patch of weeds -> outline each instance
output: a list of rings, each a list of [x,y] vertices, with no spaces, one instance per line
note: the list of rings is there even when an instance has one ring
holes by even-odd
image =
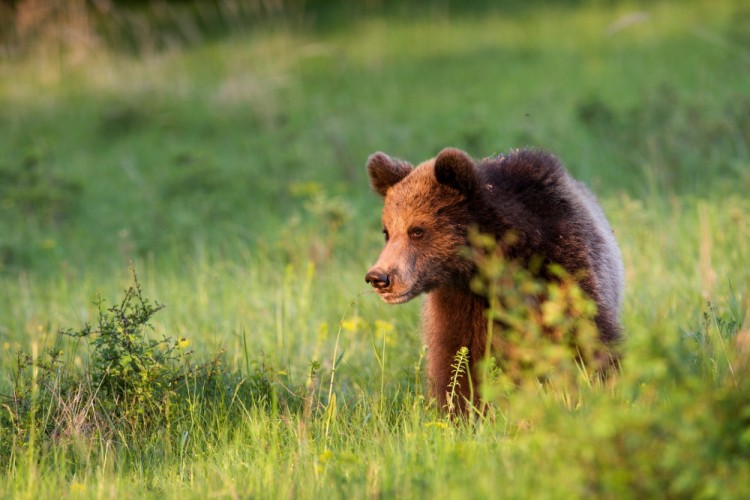
[[[96,325],[87,325],[79,329],[63,329],[58,332],[56,347],[36,356],[18,351],[12,372],[10,393],[0,395],[0,468],[6,468],[19,453],[61,444],[104,441],[130,446],[147,441],[160,433],[177,432],[184,424],[211,414],[238,422],[250,406],[267,410],[278,402],[274,386],[264,370],[245,375],[225,367],[222,352],[203,362],[194,361],[188,338],[176,339],[166,336],[159,339],[152,339],[151,318],[164,307],[145,298],[134,271],[132,285],[119,303],[107,308],[102,298],[94,302],[99,312]],[[76,348],[82,343],[90,350],[86,360],[82,362]]]
[[[175,369],[183,355],[180,349],[185,341],[179,341],[169,338],[158,340],[149,340],[150,318],[164,306],[153,304],[143,297],[141,288],[136,279],[135,285],[127,290],[122,302],[106,309],[103,299],[99,298],[95,303],[99,312],[98,325],[94,328],[87,324],[80,330],[60,330],[62,335],[86,340],[95,355],[90,360],[90,370],[91,382],[97,387],[106,411],[110,416],[128,423],[134,427],[144,424],[160,412],[161,405],[173,395],[173,387],[180,376],[180,371]]]

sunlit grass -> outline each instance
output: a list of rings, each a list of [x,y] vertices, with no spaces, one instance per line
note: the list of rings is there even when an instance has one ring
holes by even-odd
[[[95,322],[97,296],[115,304],[132,281],[130,266],[136,268],[146,296],[167,306],[153,317],[153,336],[183,339],[201,360],[223,351],[227,368],[245,376],[261,373],[272,382],[277,400],[273,409],[249,405],[236,420],[221,408],[192,408],[185,420],[147,435],[65,442],[40,432],[31,445],[1,456],[0,494],[10,497],[316,497],[529,497],[742,495],[748,476],[746,359],[743,354],[750,284],[749,119],[746,11],[740,1],[610,4],[600,3],[455,12],[438,6],[419,16],[383,12],[316,29],[304,20],[236,30],[229,36],[155,50],[156,40],[144,40],[141,53],[94,44],[0,60],[0,394],[12,386],[16,350],[41,353],[55,342],[57,330]],[[480,157],[523,145],[550,149],[598,193],[622,248],[628,277],[623,321],[628,337],[623,375],[611,385],[586,387],[575,394],[542,386],[498,402],[488,417],[471,424],[450,421],[425,400],[418,302],[391,308],[366,291],[363,274],[380,249],[379,198],[369,193],[363,167],[367,155],[378,149],[418,162],[451,144]],[[90,353],[79,347],[67,361],[81,369]]]

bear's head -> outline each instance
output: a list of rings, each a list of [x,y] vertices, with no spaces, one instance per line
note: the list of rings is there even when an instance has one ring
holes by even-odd
[[[374,265],[367,273],[366,279],[387,303],[404,303],[420,294],[444,286],[454,286],[458,283],[467,284],[471,274],[472,265],[460,255],[460,249],[467,244],[467,229],[473,222],[469,202],[477,196],[479,181],[474,161],[463,151],[447,147],[436,157],[413,168],[410,164],[379,152],[369,156],[367,170],[372,188],[385,199],[382,219],[385,247]]]

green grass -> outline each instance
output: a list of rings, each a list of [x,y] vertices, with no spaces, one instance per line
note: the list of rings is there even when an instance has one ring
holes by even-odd
[[[145,296],[167,306],[151,318],[151,338],[188,339],[196,362],[210,361],[222,349],[227,392],[240,380],[270,382],[262,402],[193,392],[176,402],[171,416],[139,432],[121,426],[119,435],[101,436],[81,425],[54,423],[50,412],[58,403],[45,386],[29,401],[46,403],[18,442],[0,433],[0,497],[280,497],[443,496],[453,498],[747,496],[750,483],[750,387],[747,382],[748,294],[750,287],[750,148],[750,10],[739,0],[678,2],[574,2],[460,9],[414,3],[397,10],[375,3],[367,15],[298,13],[187,43],[186,39],[159,52],[159,39],[141,38],[135,49],[75,37],[19,46],[7,42],[0,68],[0,394],[9,395],[14,383],[17,349],[43,357],[46,347],[59,346],[66,365],[55,376],[86,374],[94,349],[84,343],[58,339],[55,332],[97,322],[96,297],[116,305],[137,271]],[[621,243],[628,277],[623,321],[628,334],[624,372],[610,387],[534,387],[497,402],[486,421],[452,423],[425,400],[418,302],[390,308],[365,291],[364,273],[380,250],[379,199],[369,191],[364,170],[366,156],[378,149],[415,162],[429,157],[451,144],[479,157],[526,145],[552,150],[598,194]],[[80,398],[62,415],[112,417],[117,412],[104,406],[85,411]],[[617,30],[614,23],[635,11],[641,21]],[[8,399],[2,398],[0,412],[9,417]],[[179,33],[190,33],[189,26],[175,21]]]

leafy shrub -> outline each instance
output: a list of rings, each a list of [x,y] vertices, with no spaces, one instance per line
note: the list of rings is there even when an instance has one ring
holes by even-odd
[[[597,496],[611,496],[697,498],[742,498],[750,493],[750,388],[747,358],[736,341],[743,321],[741,309],[732,308],[727,312],[719,312],[711,304],[705,317],[715,317],[714,327],[699,326],[694,330],[702,334],[701,343],[694,343],[695,335],[689,334],[681,342],[669,344],[669,339],[653,338],[648,353],[643,353],[625,374],[627,387],[636,394],[626,408],[613,412],[611,401],[602,400],[596,419],[604,423],[587,429],[589,446],[576,452],[586,472],[587,490]],[[704,366],[715,366],[710,373],[705,373]],[[701,357],[699,365],[693,361]]]
[[[534,261],[527,265],[505,258],[503,250],[513,245],[513,234],[498,243],[488,235],[472,234],[470,238],[471,247],[467,254],[477,267],[477,274],[472,283],[473,291],[488,298],[489,307],[487,313],[493,324],[487,344],[498,357],[485,360],[485,396],[490,398],[504,393],[521,385],[537,385],[539,381],[562,383],[574,382],[581,374],[587,375],[583,365],[595,368],[599,359],[606,358],[606,352],[598,340],[597,330],[593,320],[596,313],[596,306],[580,288],[574,278],[557,265],[542,266],[541,261]]]
[[[46,445],[75,439],[115,441],[131,444],[151,438],[161,431],[195,419],[201,411],[221,411],[223,416],[237,416],[252,406],[269,409],[276,398],[271,381],[262,370],[246,376],[226,368],[221,352],[207,362],[195,362],[187,340],[168,337],[156,340],[149,337],[151,317],[164,306],[149,301],[144,295],[134,272],[134,283],[126,292],[121,302],[107,308],[102,299],[97,299],[98,317],[96,326],[86,325],[79,330],[67,329],[58,331],[57,346],[38,356],[18,351],[10,395],[1,395],[3,411],[0,415],[0,466],[4,466],[20,451],[34,447],[36,441]],[[91,352],[83,367],[79,369],[65,360],[75,358],[75,348],[80,342],[64,342],[67,337],[84,342]]]

